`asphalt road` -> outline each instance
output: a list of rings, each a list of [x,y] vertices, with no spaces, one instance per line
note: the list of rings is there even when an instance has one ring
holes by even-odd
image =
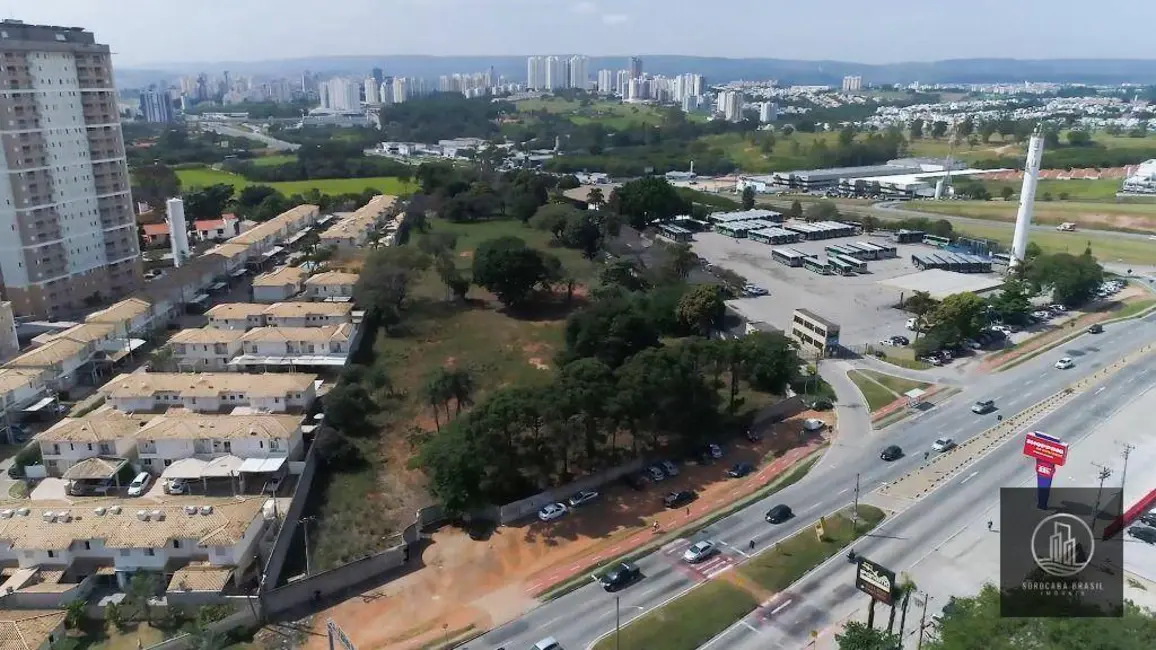
[[[204,129],[224,135],[236,137],[243,137],[259,141],[265,144],[269,148],[280,151],[295,151],[301,145],[277,139],[270,136],[245,129],[231,126],[222,123],[212,122],[200,122],[199,126]]]
[[[994,425],[998,413],[1010,415],[1040,401],[1156,337],[1156,315],[1124,325],[1108,326],[1101,335],[1086,335],[1005,372],[984,376],[977,385],[967,386],[951,400],[871,436],[843,428],[834,445],[804,480],[725,518],[703,530],[693,539],[708,538],[724,544],[723,557],[733,564],[743,561],[749,540],[755,540],[757,552],[852,502],[857,474],[862,495],[916,467],[935,438],[946,435],[962,442]],[[554,636],[567,650],[584,649],[615,627],[615,597],[592,583],[545,604],[463,646],[470,650],[527,648],[546,636]],[[678,555],[658,551],[638,561],[645,579],[619,592],[622,624],[674,598],[707,578],[678,562]],[[772,526],[763,521],[764,512],[777,503],[789,504],[797,516],[785,525]],[[879,449],[888,444],[899,444],[909,455],[891,464],[878,460]],[[970,404],[980,398],[995,399],[999,411],[981,417],[970,412]],[[1064,372],[1051,367],[1062,355],[1074,358],[1077,367]],[[1079,406],[1068,406],[1060,412],[1070,417],[1081,414]],[[946,514],[928,526],[938,529],[954,515]],[[940,506],[948,514],[955,503]],[[792,635],[801,628],[796,625],[787,630]],[[978,486],[990,490],[989,483]]]
[[[997,503],[1000,487],[1034,486],[1034,463],[1022,456],[1018,437],[974,463],[951,481],[888,520],[855,545],[856,552],[897,572],[912,572],[912,568],[968,526],[984,529],[987,521],[999,522]],[[750,650],[773,648],[801,648],[810,642],[812,631],[820,632],[867,608],[869,599],[854,588],[854,567],[840,554],[762,608],[762,616],[752,614],[704,647]],[[1156,378],[1156,356],[1149,356],[1137,363],[1125,367],[1104,382],[1102,391],[1089,391],[1075,398],[1067,406],[1041,419],[1034,427],[1059,437],[1070,443],[1069,466],[1089,457],[1102,460],[1106,451],[1111,452],[1113,438],[1127,439],[1126,432],[1118,431],[1081,443],[1114,413],[1149,389]],[[998,580],[998,544],[979,556],[970,556],[965,567],[932,566],[911,575],[919,588],[933,596],[929,614],[937,614],[950,596],[976,593],[985,582]],[[1076,483],[1058,478],[1056,486],[1095,486],[1093,471]],[[887,608],[877,607],[876,621],[886,621]],[[983,534],[999,535],[997,529]],[[913,627],[910,611],[908,631]]]
[[[953,223],[986,226],[998,224],[1014,227],[1014,221],[1007,222],[978,219],[912,210],[900,207],[908,203],[890,202],[882,202],[871,205],[871,209],[885,213],[890,213],[890,218],[900,219],[914,217],[920,217],[934,220],[945,219]],[[1077,236],[1081,233],[1099,236],[1129,239],[1147,240],[1151,239],[1150,234],[1124,232],[1109,230],[1090,229],[1081,227],[1078,232],[1073,234]],[[1039,232],[1046,231],[1055,231],[1055,225],[1039,224],[1033,224],[1030,230]],[[1018,207],[1018,203],[1009,203],[1009,208]],[[888,218],[889,214],[882,214],[882,218]]]

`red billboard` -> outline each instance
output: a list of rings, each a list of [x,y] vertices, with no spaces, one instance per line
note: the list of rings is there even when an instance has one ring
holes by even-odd
[[[1040,462],[1058,466],[1064,466],[1068,451],[1068,445],[1059,439],[1040,432],[1029,432],[1026,436],[1023,449],[1024,455],[1035,459]]]

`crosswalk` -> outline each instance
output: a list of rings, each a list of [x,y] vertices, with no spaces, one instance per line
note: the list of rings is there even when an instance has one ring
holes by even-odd
[[[710,557],[698,563],[690,564],[682,560],[682,554],[691,544],[692,540],[679,538],[662,547],[661,552],[677,568],[698,581],[710,580],[732,568],[736,563],[736,559],[728,553],[725,547]]]

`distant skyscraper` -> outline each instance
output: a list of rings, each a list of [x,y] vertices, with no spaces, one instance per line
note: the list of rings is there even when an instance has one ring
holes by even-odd
[[[763,102],[759,107],[759,119],[761,123],[770,123],[777,120],[778,108],[777,104],[773,102]]]
[[[546,58],[541,56],[533,56],[528,58],[527,63],[527,89],[532,90],[541,90],[546,88]]]
[[[339,77],[328,80],[322,83],[321,108],[335,111],[355,111],[360,108],[361,100],[361,84],[349,79]]]
[[[629,70],[630,78],[640,78],[643,73],[643,60],[639,57],[631,57],[629,61]]]
[[[371,76],[379,87],[384,79],[384,73],[382,68],[378,67],[373,67]]]
[[[858,91],[862,89],[862,76],[845,76],[842,80],[842,91],[849,92]]]
[[[724,91],[719,93],[717,101],[717,112],[723,115],[726,120],[733,122],[738,122],[742,120],[743,108],[743,96],[741,92],[737,91]]]
[[[630,78],[631,79],[629,70],[620,70],[616,72],[615,81],[615,93],[620,96],[624,97],[628,94]]]
[[[57,318],[79,314],[138,290],[141,280],[141,262],[122,132],[117,107],[110,47],[97,43],[93,33],[78,27],[39,26],[6,19],[0,23],[0,53],[9,69],[3,90],[8,118],[0,126],[0,136],[7,145],[0,151],[0,190],[7,200],[0,202],[0,226],[5,234],[0,244],[0,275],[4,297],[17,315]]]
[[[615,85],[615,74],[613,70],[603,69],[598,72],[597,81],[597,89],[600,94],[612,94],[616,92]]]
[[[569,81],[568,67],[567,60],[561,57],[554,55],[546,57],[545,83],[544,88],[551,90],[561,89],[568,87]]]
[[[373,77],[369,77],[363,82],[364,92],[364,100],[366,104],[376,104],[380,103],[380,99],[379,92],[380,82]]]
[[[140,95],[140,111],[145,121],[152,123],[167,123],[174,120],[174,113],[171,99],[166,91],[158,91],[154,86],[150,86],[148,90],[142,91]]]
[[[568,86],[572,88],[587,89],[589,80],[588,69],[588,65],[589,61],[588,57],[581,55],[575,55],[570,58],[569,63],[569,81]]]
[[[393,103],[392,90],[392,86],[393,80],[389,78],[385,78],[381,83],[379,87],[379,99],[382,104],[389,104]]]

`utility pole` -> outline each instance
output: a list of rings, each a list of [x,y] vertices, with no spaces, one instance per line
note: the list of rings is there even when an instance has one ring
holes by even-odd
[[[860,489],[860,474],[857,472],[856,478],[856,482],[854,494],[854,503],[852,515],[853,532],[857,531],[858,504]]]
[[[928,600],[931,598],[927,593],[923,594],[922,611],[920,622],[919,637],[918,639],[917,650],[921,650],[924,637],[924,632],[926,624],[926,617]]]
[[[615,639],[615,646],[616,650],[620,650],[620,596],[615,596],[616,608],[616,616]]]
[[[308,529],[310,523],[314,521],[316,517],[310,516],[299,519],[299,523],[303,526],[304,540],[305,561],[306,567],[306,575],[307,577],[311,575],[311,566]]]
[[[1131,452],[1135,449],[1134,445],[1127,443],[1123,443],[1123,450],[1122,454],[1124,461],[1121,479],[1121,492],[1123,493],[1126,483],[1126,477],[1128,465],[1128,460]]]
[[[1099,509],[1104,481],[1112,475],[1112,471],[1110,468],[1094,463],[1093,465],[1100,468],[1098,475],[1099,483],[1095,504],[1092,510],[1092,523],[1094,529],[1096,521],[1098,519]]]

